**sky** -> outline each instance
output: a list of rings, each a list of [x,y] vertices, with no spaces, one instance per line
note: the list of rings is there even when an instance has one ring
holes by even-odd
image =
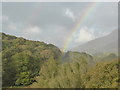
[[[38,41],[43,41],[46,43],[50,43],[55,45],[62,49],[63,47],[64,49],[65,43],[69,41],[68,40],[70,37],[72,39],[67,46],[68,48],[67,47],[68,50],[72,48],[87,42],[96,38],[104,36],[110,33],[118,27],[118,7],[118,3],[116,2],[98,2],[94,8],[88,13],[86,17],[76,30],[77,32],[71,35],[74,29],[72,28],[85,16],[81,17],[85,11],[90,5],[92,3],[88,2],[55,2],[15,2],[5,2],[3,3],[2,4],[2,32],[6,33],[7,34],[13,35],[26,38],[26,39]]]

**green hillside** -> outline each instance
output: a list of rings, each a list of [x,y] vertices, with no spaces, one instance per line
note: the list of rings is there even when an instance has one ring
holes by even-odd
[[[23,38],[20,37],[20,38],[2,33],[2,58],[3,64],[2,62],[3,70],[3,86],[23,85],[28,85],[35,81],[34,78],[38,73],[41,67],[42,63],[44,63],[44,61],[50,59],[48,58],[52,57],[57,60],[59,60],[59,58],[61,55],[61,51],[55,46],[51,44],[47,44],[43,42],[27,40]]]
[[[85,88],[118,88],[119,85],[118,84],[120,80],[118,70],[119,70],[119,66],[120,64],[118,64],[118,60],[116,59],[114,59],[114,60],[106,62],[97,63],[94,67],[90,68],[86,74],[82,76],[83,80],[83,84]]]
[[[94,64],[94,58],[90,55],[84,52],[77,52],[69,51],[65,53],[64,53],[62,58],[63,62],[68,61],[74,61],[78,60],[83,61],[81,60],[86,60],[86,62],[89,66],[90,65]]]
[[[39,74],[41,75],[35,78],[37,82],[36,82],[29,86],[27,87],[32,88],[47,88],[45,87],[52,88],[118,88],[119,79],[118,72],[119,66],[118,61],[117,59],[106,62],[100,62],[95,64],[95,65],[88,68],[87,69],[88,64],[87,63],[87,59],[80,59],[76,61],[68,62],[67,62],[63,64],[58,64],[58,62],[53,59],[51,59],[43,65],[41,70]]]
[[[82,82],[81,75],[87,71],[88,65],[89,65],[88,60],[91,60],[91,63],[92,61],[93,63],[92,58],[93,57],[85,53],[72,52],[68,52],[67,55],[69,54],[71,56],[68,56],[70,60],[62,63],[61,65],[61,63],[57,61],[52,58],[43,64],[42,68],[41,69],[39,74],[41,75],[35,78],[37,82],[36,82],[29,86],[29,87],[36,88],[46,88],[44,87],[53,88],[81,88],[82,86]],[[65,60],[67,57],[66,55],[66,57]]]
[[[61,51],[55,46],[51,44],[47,44],[43,42],[37,41],[27,40],[21,37],[17,37],[9,35],[2,33],[2,50],[0,53],[2,56],[2,85],[3,87],[20,88],[18,87],[27,88],[118,88],[119,79],[118,74],[118,69],[119,67],[117,57],[115,54],[110,54],[106,56],[102,56],[98,57],[92,56],[84,52],[77,52],[69,51],[65,53],[61,53]]]

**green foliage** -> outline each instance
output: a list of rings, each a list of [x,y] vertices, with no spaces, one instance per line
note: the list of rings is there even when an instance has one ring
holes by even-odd
[[[118,64],[118,60],[115,60],[103,62],[103,61],[91,66],[89,65],[88,60],[90,57],[88,58],[89,54],[88,56],[87,54],[82,57],[78,59],[78,58],[74,60],[62,63],[62,64],[57,63],[56,65],[55,61],[57,60],[51,59],[47,62],[44,63],[43,67],[42,67],[40,72],[40,76],[36,77],[36,81],[38,81],[29,86],[31,88],[118,88],[118,84],[119,80],[118,75],[118,69],[119,65]],[[83,54],[83,53],[79,53],[81,57]],[[72,55],[71,53],[70,57]],[[75,53],[74,54],[75,56]],[[78,53],[77,54],[78,56]],[[91,60],[92,62],[92,59]]]
[[[40,83],[38,82],[39,83],[33,83],[36,85],[37,84],[38,86],[36,87],[44,87],[49,86],[50,81],[56,77],[58,65],[58,61],[56,60],[52,57],[51,57],[46,61],[45,62],[42,66],[41,70],[40,71],[40,77],[36,77],[36,80],[39,81],[40,79]]]
[[[33,72],[27,71],[25,72],[21,72],[21,73],[16,75],[17,79],[15,82],[15,85],[27,85],[31,84],[34,80],[32,73]]]
[[[70,51],[64,54],[62,59],[65,61],[76,61],[83,62],[85,58],[86,63],[90,65],[94,63],[93,58],[92,56],[83,52],[79,53],[80,52],[74,52]]]
[[[24,85],[28,85],[35,81],[34,77],[38,75],[41,67],[44,62],[44,61],[48,60],[50,56],[51,56],[56,59],[60,59],[59,58],[61,54],[60,50],[58,48],[51,44],[47,44],[43,42],[27,40],[23,38],[18,38],[14,36],[4,34],[3,32],[2,35],[2,62],[3,71],[2,69],[3,75],[3,80],[2,84],[4,88],[4,86]]]
[[[81,77],[85,79],[83,79],[84,85],[84,87],[87,88],[118,88],[118,80],[119,82],[118,73],[118,69],[119,65],[118,64],[118,60],[111,60],[113,61],[104,62],[96,64],[97,65],[92,68],[86,73],[85,74],[87,75],[84,75]]]
[[[55,46],[51,44],[46,44],[43,42],[27,40],[23,38],[18,38],[14,36],[7,35],[3,33],[2,34],[2,41],[3,47],[2,45],[2,50],[0,53],[0,58],[2,53],[2,56],[2,83],[3,87],[19,87],[40,88],[116,88],[118,87],[118,83],[120,79],[118,77],[118,67],[119,69],[118,61],[113,59],[117,58],[116,54],[111,54],[107,56],[94,57],[86,53],[80,52],[82,53],[69,51],[69,52],[61,54],[61,51]],[[95,61],[96,62],[98,63],[96,65]]]
[[[30,87],[35,88],[47,88],[45,87],[50,88],[80,88],[82,87],[82,83],[81,74],[85,72],[87,69],[87,58],[83,57],[82,59],[82,57],[78,59],[78,58],[73,61],[69,61],[61,64],[56,60],[55,60],[51,57],[52,58],[48,58],[50,59],[44,63],[40,71],[40,76],[36,77],[36,81],[38,82],[32,84]],[[80,52],[79,55],[82,55]]]

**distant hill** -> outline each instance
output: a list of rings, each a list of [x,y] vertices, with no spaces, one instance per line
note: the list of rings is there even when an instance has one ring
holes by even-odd
[[[114,59],[118,59],[118,56],[116,54],[112,53],[107,55],[104,55],[100,56],[102,55],[98,56],[94,56],[95,63],[96,62],[105,62],[110,61]]]
[[[65,53],[64,53],[62,58],[63,62],[66,62],[71,61],[69,62],[74,61],[78,61],[83,60],[89,65],[94,64],[94,61],[92,56],[86,53],[82,52],[75,52],[69,51]],[[81,64],[82,64],[82,63],[81,62]]]
[[[115,31],[112,31],[109,35],[95,39],[88,42],[79,46],[72,49],[71,50],[71,51],[86,52],[91,54],[100,53],[117,53],[118,51],[118,30],[113,30]]]

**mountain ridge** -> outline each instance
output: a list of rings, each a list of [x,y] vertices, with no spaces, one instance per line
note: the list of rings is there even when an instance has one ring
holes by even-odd
[[[113,31],[109,34],[105,36],[98,38],[95,39],[87,42],[83,44],[71,49],[71,51],[85,52],[93,54],[101,52],[107,53],[111,52],[109,53],[117,53],[118,47],[117,49],[118,45],[117,47],[118,43],[118,30],[115,30]]]

